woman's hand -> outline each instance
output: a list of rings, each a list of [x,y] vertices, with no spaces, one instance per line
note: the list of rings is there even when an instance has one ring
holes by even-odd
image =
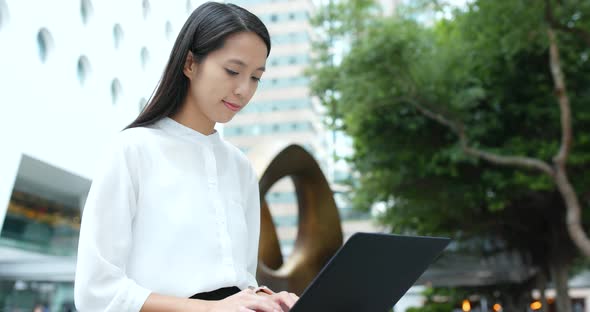
[[[293,293],[288,293],[290,292],[283,291],[276,293],[266,287],[265,290],[257,292],[258,295],[264,297],[271,299],[275,303],[279,304],[284,312],[289,311],[299,298],[298,296]]]
[[[283,310],[279,302],[272,299],[272,297],[266,296],[261,296],[251,289],[245,289],[236,294],[219,301],[212,301],[209,310],[211,312],[282,312]]]

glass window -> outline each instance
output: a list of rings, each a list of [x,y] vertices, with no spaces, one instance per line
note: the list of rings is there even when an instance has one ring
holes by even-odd
[[[295,203],[297,200],[296,194],[293,192],[270,192],[272,193],[267,193],[266,198],[265,198],[268,203]],[[297,219],[293,219],[295,220],[290,220],[289,223],[293,223],[295,224],[297,223]],[[297,215],[292,217],[297,218]]]
[[[74,300],[74,289],[73,282],[49,282],[43,281],[21,280],[3,279],[0,283],[0,290],[2,294],[0,298],[0,307],[7,307],[1,311],[75,311]],[[27,263],[23,265],[31,265]]]
[[[144,70],[146,69],[148,64],[149,64],[150,56],[149,52],[146,47],[142,47],[140,54],[141,61],[141,65]]]
[[[122,93],[122,86],[118,78],[116,78],[112,80],[111,87],[111,92],[112,104],[115,105],[116,105],[119,100]]]
[[[253,125],[251,129],[252,131],[252,135],[259,135],[261,132],[260,126],[258,125]]]
[[[172,25],[170,21],[167,21],[165,25],[165,35],[167,40],[171,40],[173,35],[173,29]]]
[[[86,56],[83,55],[79,57],[77,65],[77,74],[79,83],[83,86],[88,78],[89,75],[91,70],[90,62]]]
[[[80,10],[82,21],[85,24],[87,24],[89,19],[92,15],[93,11],[93,7],[91,2],[89,1],[91,0],[81,0]]]
[[[42,63],[45,63],[53,49],[53,45],[54,45],[52,36],[51,35],[47,28],[43,28],[38,32],[37,37],[37,42],[39,57]]]
[[[193,10],[193,6],[191,2],[191,0],[186,0],[186,10],[187,14],[191,14]]]
[[[3,227],[0,234],[0,239],[3,244],[7,243],[21,249],[38,252],[45,254],[68,256],[75,254],[78,239],[80,223],[80,208],[68,205],[14,189],[8,205]]]
[[[117,50],[119,48],[123,39],[124,35],[124,33],[121,26],[118,23],[114,25],[113,30],[113,34],[114,46]]]
[[[147,19],[151,11],[151,6],[149,0],[143,0],[142,3],[142,10],[144,19]]]
[[[7,24],[9,17],[8,7],[7,6],[5,1],[4,0],[0,0],[0,30]]]

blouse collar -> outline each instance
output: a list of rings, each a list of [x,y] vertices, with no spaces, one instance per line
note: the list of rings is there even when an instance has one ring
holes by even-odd
[[[164,117],[155,124],[163,130],[171,134],[188,139],[195,142],[212,144],[216,144],[220,142],[220,136],[218,131],[214,129],[214,133],[209,135],[205,135],[195,130],[180,123],[169,117]]]

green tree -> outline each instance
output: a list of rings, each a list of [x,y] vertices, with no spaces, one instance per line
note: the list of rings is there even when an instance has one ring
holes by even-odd
[[[556,284],[566,287],[568,265],[573,257],[568,247],[567,233],[586,256],[590,255],[588,239],[582,228],[581,208],[588,205],[590,180],[585,174],[590,163],[590,93],[587,87],[590,80],[589,46],[587,39],[590,5],[582,1],[552,2],[518,0],[514,1],[481,0],[472,2],[465,11],[454,11],[452,19],[441,20],[429,28],[403,16],[382,19],[372,5],[351,0],[340,2],[320,12],[317,25],[328,26],[325,34],[334,42],[347,39],[352,45],[340,64],[334,64],[326,44],[316,46],[319,57],[311,71],[313,91],[331,111],[333,117],[343,120],[342,129],[353,138],[355,153],[351,163],[361,174],[353,199],[357,207],[368,207],[377,202],[386,203],[388,208],[382,218],[397,232],[410,231],[426,234],[447,234],[457,238],[492,233],[512,242],[512,246],[538,256],[535,264],[550,272]],[[527,236],[518,234],[520,228],[540,231]],[[570,311],[562,295],[559,311]],[[350,16],[360,16],[362,21],[350,22]],[[544,248],[552,251],[551,256],[543,257]],[[540,241],[550,234],[552,240]],[[334,19],[327,24],[326,16]]]

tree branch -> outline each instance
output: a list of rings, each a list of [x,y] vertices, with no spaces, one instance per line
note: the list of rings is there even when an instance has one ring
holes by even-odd
[[[460,140],[464,140],[465,136],[463,129],[463,125],[452,121],[446,117],[442,114],[437,112],[436,113],[428,109],[417,101],[410,101],[415,107],[417,109],[424,115],[429,118],[449,128],[458,136]]]
[[[549,63],[554,83],[555,93],[559,104],[561,119],[562,136],[560,149],[554,158],[555,170],[554,180],[560,193],[565,201],[566,207],[566,220],[567,228],[571,238],[574,243],[586,257],[590,257],[590,240],[584,230],[581,219],[582,210],[581,205],[576,192],[567,175],[566,164],[570,152],[572,141],[571,108],[563,74],[556,37],[551,26],[547,30],[550,46],[550,58]]]
[[[465,153],[485,160],[498,165],[518,167],[529,169],[535,169],[547,174],[553,178],[554,172],[550,165],[543,161],[536,159],[528,157],[520,156],[504,156],[491,153],[472,148],[464,144],[463,149]]]
[[[545,0],[545,18],[547,22],[552,28],[569,33],[576,35],[582,39],[586,44],[590,46],[590,32],[587,31],[581,28],[573,27],[568,27],[560,23],[555,17],[553,13],[553,9],[551,4],[551,0]]]
[[[535,169],[547,174],[552,177],[554,176],[554,171],[549,164],[543,161],[532,158],[520,156],[504,156],[474,148],[469,146],[467,137],[465,133],[463,125],[452,121],[441,113],[435,112],[427,108],[422,104],[416,101],[410,101],[423,115],[451,129],[458,137],[463,151],[467,154],[487,161],[497,165],[519,167],[529,169]]]
[[[554,81],[555,93],[558,100],[560,111],[562,133],[561,144],[558,154],[554,157],[554,161],[559,167],[564,167],[570,152],[572,141],[571,110],[571,108],[563,74],[561,67],[559,52],[555,35],[552,29],[549,27],[547,31],[550,43],[550,67],[552,76]]]

